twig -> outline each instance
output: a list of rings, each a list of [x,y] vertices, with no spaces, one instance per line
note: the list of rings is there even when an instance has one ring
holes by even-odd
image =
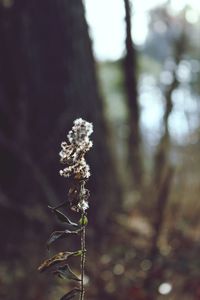
[[[85,248],[86,240],[85,242],[86,234],[86,230],[84,225],[83,228],[83,229],[81,233],[81,252],[82,250],[81,257],[81,273],[80,290],[81,288],[80,296],[80,300],[84,300],[84,296],[85,292],[84,287],[84,271],[85,267],[86,253],[85,255],[86,251],[86,246]],[[81,220],[82,219],[83,221],[85,216],[85,215],[83,212]]]

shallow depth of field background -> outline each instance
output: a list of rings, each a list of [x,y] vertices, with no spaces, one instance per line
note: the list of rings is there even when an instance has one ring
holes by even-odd
[[[86,300],[200,300],[200,294],[200,90],[200,6],[198,0],[148,0],[84,0],[43,0],[0,0],[0,245],[0,300],[57,300],[71,287],[71,283],[59,279],[50,274],[38,274],[37,268],[41,261],[48,256],[45,243],[53,230],[60,230],[64,227],[57,222],[47,207],[66,200],[67,181],[59,175],[59,154],[61,141],[65,140],[75,118],[82,117],[94,123],[94,147],[88,155],[92,175],[88,185],[91,192],[87,241]],[[80,247],[78,239],[59,240],[51,250],[51,254],[64,250],[76,250]],[[63,210],[76,222],[76,216],[67,208]],[[79,266],[76,260],[70,261],[78,275]]]

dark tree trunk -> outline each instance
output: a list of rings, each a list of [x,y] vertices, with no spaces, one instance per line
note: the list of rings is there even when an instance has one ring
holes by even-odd
[[[126,38],[125,42],[126,46],[126,54],[124,58],[124,63],[125,85],[125,89],[127,96],[127,100],[129,111],[129,126],[130,130],[129,137],[129,152],[128,163],[131,167],[131,170],[136,187],[140,187],[142,180],[142,174],[141,151],[141,144],[139,122],[139,113],[140,115],[138,102],[137,83],[137,72],[136,55],[136,51],[133,45],[133,42],[131,34],[131,9],[129,0],[124,0],[125,10],[126,34]]]
[[[34,220],[47,225],[46,213],[48,204],[52,205],[57,204],[66,198],[65,180],[58,175],[60,166],[58,153],[60,149],[60,142],[66,138],[66,134],[71,127],[74,119],[78,117],[82,117],[94,123],[94,147],[89,157],[92,175],[90,182],[91,196],[90,223],[100,230],[104,229],[113,210],[113,205],[119,201],[120,193],[115,171],[115,167],[109,147],[109,135],[104,117],[102,100],[99,96],[96,82],[95,67],[87,25],[84,14],[84,8],[81,0],[68,0],[62,1],[46,0],[42,1],[36,0],[16,0],[8,2],[0,1],[0,118],[1,122],[0,131],[0,161],[1,165],[0,176],[0,206],[4,207],[4,216],[1,221],[7,221],[10,225],[6,234],[6,239],[7,243],[4,248],[7,255],[17,255],[20,250],[12,243],[13,227],[15,234],[15,240],[21,241],[30,238],[30,228],[34,232],[37,225],[26,225]],[[97,242],[102,238],[99,234]],[[22,213],[25,218],[19,218]],[[12,232],[11,239],[7,238]],[[11,208],[15,213],[11,214]],[[3,230],[2,239],[5,234]],[[40,233],[46,229],[41,229]],[[41,236],[42,241],[45,236]]]
[[[1,79],[1,118],[2,122],[0,134],[0,142],[3,146],[2,153],[4,158],[2,162],[5,167],[1,169],[4,184],[2,188],[6,193],[12,183],[12,196],[22,202],[21,195],[28,196],[27,203],[31,202],[33,185],[37,186],[37,199],[42,190],[43,202],[57,202],[60,195],[66,196],[62,191],[64,184],[63,180],[58,175],[59,164],[58,159],[58,153],[60,145],[75,118],[82,117],[94,123],[94,148],[90,158],[92,167],[91,187],[93,199],[91,205],[95,213],[95,220],[102,224],[102,220],[98,216],[100,210],[106,220],[104,212],[107,216],[111,199],[116,199],[118,187],[114,171],[115,167],[109,150],[108,139],[109,134],[105,124],[102,101],[98,94],[95,71],[95,66],[87,26],[84,15],[84,9],[81,0],[71,1],[29,1],[17,0],[10,8],[1,6]],[[12,173],[10,168],[12,158]],[[31,179],[26,173],[30,172]]]

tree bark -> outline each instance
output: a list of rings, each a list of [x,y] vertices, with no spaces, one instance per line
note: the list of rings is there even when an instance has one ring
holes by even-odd
[[[141,141],[139,123],[139,115],[140,113],[138,101],[137,82],[137,70],[136,55],[137,57],[136,51],[134,47],[131,32],[131,9],[129,0],[124,0],[125,12],[126,34],[126,38],[125,42],[126,48],[126,54],[124,58],[124,64],[125,86],[125,90],[127,98],[127,102],[129,111],[129,126],[130,130],[128,142],[129,148],[128,165],[131,165],[131,170],[136,187],[140,187],[142,180],[142,173],[141,150]]]
[[[47,205],[55,205],[66,199],[67,191],[64,180],[60,177],[58,172],[60,167],[58,152],[60,151],[60,142],[66,138],[66,134],[70,129],[75,118],[81,117],[86,119],[94,124],[94,147],[89,157],[92,175],[89,183],[91,192],[90,224],[94,225],[99,231],[104,229],[115,206],[120,200],[119,186],[115,170],[115,165],[109,147],[109,134],[104,116],[103,100],[99,97],[95,71],[95,65],[84,12],[84,7],[81,0],[68,0],[62,1],[46,0],[42,1],[36,0],[16,0],[14,1],[0,1],[0,8],[0,118],[1,122],[0,131],[0,162],[1,166],[0,175],[0,191],[9,202],[9,206],[25,214],[29,213],[32,220],[39,214],[46,230],[49,225],[47,221],[48,212]],[[5,245],[7,255],[18,247],[9,238],[9,233],[14,230],[19,243],[23,240],[29,242],[30,234],[25,218],[19,222],[17,212],[14,217],[8,213],[7,221],[9,225],[5,236],[5,231],[1,229],[2,239],[5,237]],[[100,242],[102,235],[99,235],[95,242]],[[41,240],[45,240],[46,235],[41,236]],[[35,234],[35,227],[31,226],[32,230]],[[27,299],[31,297],[27,295]]]

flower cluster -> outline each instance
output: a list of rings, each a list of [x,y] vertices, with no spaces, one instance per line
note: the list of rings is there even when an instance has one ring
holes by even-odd
[[[76,200],[75,210],[81,210],[85,211],[88,207],[87,198],[88,200],[88,190],[81,188],[81,183],[84,187],[83,182],[86,181],[90,176],[90,170],[89,166],[86,162],[85,155],[93,145],[91,140],[89,138],[93,131],[93,125],[86,121],[81,118],[75,120],[72,128],[69,132],[67,136],[69,142],[61,142],[61,150],[59,154],[61,163],[65,164],[68,166],[60,171],[60,175],[66,177],[73,177],[75,184],[75,188],[73,188],[73,195],[70,194],[71,198],[75,196]]]

